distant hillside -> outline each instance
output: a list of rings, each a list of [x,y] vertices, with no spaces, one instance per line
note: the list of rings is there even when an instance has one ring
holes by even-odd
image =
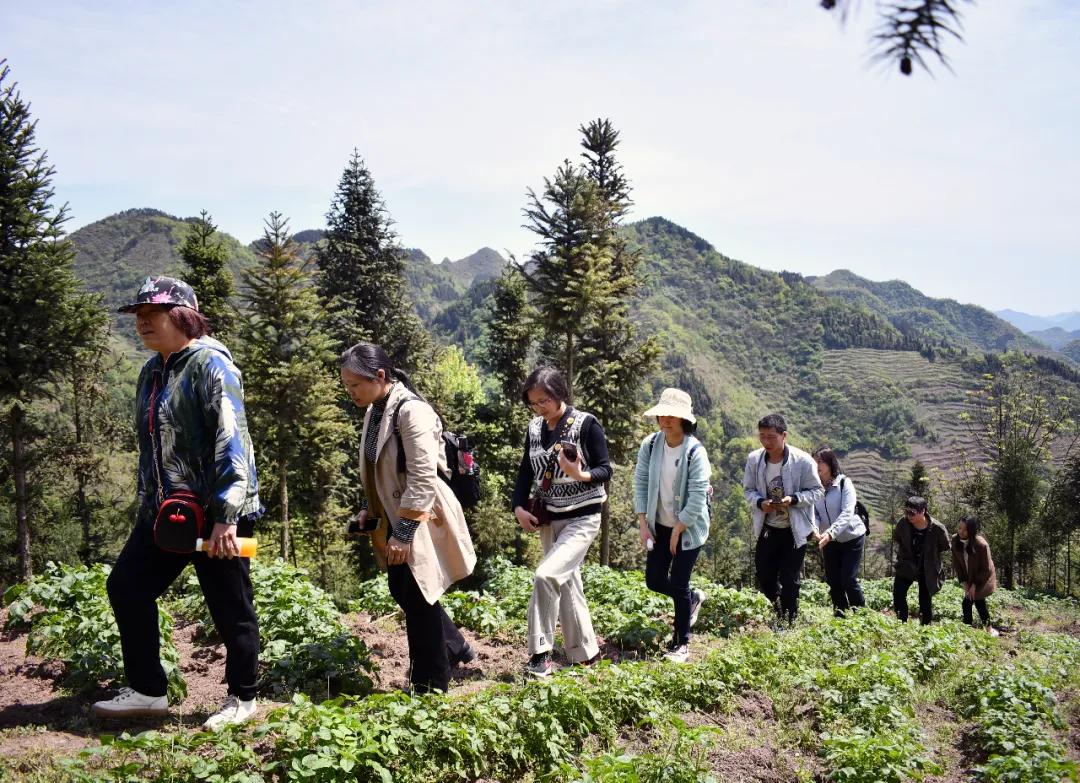
[[[1080,363],[1080,339],[1075,339],[1066,344],[1060,349],[1061,353],[1076,363]]]
[[[1040,341],[1055,351],[1061,351],[1063,347],[1071,341],[1080,339],[1080,329],[1072,331],[1067,331],[1061,327],[1056,326],[1048,329],[1029,331],[1028,335]]]
[[[181,219],[156,209],[131,209],[82,227],[70,235],[76,249],[75,272],[86,284],[88,290],[103,294],[106,306],[113,309],[131,297],[146,276],[156,274],[178,274],[183,266],[177,251],[185,239],[189,224],[194,218]],[[417,311],[428,322],[453,303],[459,301],[473,282],[491,279],[499,274],[505,262],[495,250],[484,247],[463,259],[435,264],[420,250],[406,250],[407,271]],[[256,262],[260,238],[246,245],[222,231],[221,236],[230,254],[229,265],[239,283],[243,269]],[[301,230],[293,236],[304,256],[311,253],[324,234],[321,229]]]
[[[1032,352],[1046,352],[1045,346],[1025,335],[1021,330],[979,306],[959,303],[954,300],[930,298],[903,281],[874,282],[860,277],[847,270],[838,270],[822,277],[811,278],[813,285],[824,292],[882,314],[908,338],[929,340],[944,339],[955,346],[986,351],[1002,351],[1017,349]]]
[[[131,209],[77,229],[70,237],[76,247],[75,272],[85,283],[88,290],[103,294],[106,306],[115,308],[131,297],[138,289],[144,278],[152,274],[177,274],[182,266],[176,249],[185,241],[188,224],[195,218],[181,219],[155,209]],[[229,265],[235,275],[256,259],[252,250],[227,234],[221,234],[230,254]]]
[[[1080,311],[1076,311],[1047,316],[1034,315],[1009,309],[997,311],[995,314],[1011,323],[1018,328],[1025,332],[1031,332],[1059,327],[1066,331],[1072,331],[1080,329]]]

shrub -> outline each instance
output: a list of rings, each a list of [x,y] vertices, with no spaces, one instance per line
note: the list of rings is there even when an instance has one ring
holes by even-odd
[[[125,681],[119,633],[106,590],[106,581],[111,569],[108,565],[99,564],[91,567],[62,565],[50,562],[43,573],[28,583],[15,585],[5,593],[4,600],[9,606],[8,628],[28,628],[27,654],[59,660],[64,664],[63,684],[76,690],[93,689],[102,683],[117,684]],[[179,668],[179,655],[172,642],[173,620],[159,607],[158,616],[162,664],[168,678],[168,695],[174,703],[186,697],[187,687]]]

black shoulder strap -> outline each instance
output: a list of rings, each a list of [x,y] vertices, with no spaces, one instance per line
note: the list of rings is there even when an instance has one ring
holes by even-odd
[[[688,495],[690,465],[692,464],[692,457],[700,444],[699,442],[692,445],[688,451],[686,457],[686,470],[685,474],[686,478],[686,485],[684,489],[683,497],[685,501],[687,493]]]
[[[399,416],[401,407],[408,402],[421,399],[412,395],[398,402],[395,408],[392,417],[392,427],[394,435],[397,441],[398,450],[397,455],[397,472],[401,474],[407,473],[405,451],[399,428]]]
[[[661,433],[656,431],[651,437],[649,441],[649,446],[648,453],[651,460],[652,451],[655,445],[657,439]]]

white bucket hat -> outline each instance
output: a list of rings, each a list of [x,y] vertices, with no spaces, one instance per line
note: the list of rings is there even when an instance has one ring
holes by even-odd
[[[696,424],[696,418],[692,411],[692,401],[689,394],[677,388],[665,388],[661,394],[658,404],[644,412],[642,416],[674,416],[688,421]]]

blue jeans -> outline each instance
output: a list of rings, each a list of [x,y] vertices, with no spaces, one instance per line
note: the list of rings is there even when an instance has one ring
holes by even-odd
[[[670,553],[670,544],[672,529],[656,523],[655,530],[655,542],[653,550],[648,553],[646,564],[646,583],[650,590],[669,596],[673,599],[675,608],[674,641],[676,645],[688,644],[690,635],[690,621],[691,599],[690,577],[701,548],[685,549],[681,548],[681,540],[674,556]]]
[[[865,600],[858,581],[858,574],[862,559],[865,539],[865,535],[846,542],[831,542],[823,548],[823,562],[826,581],[830,589],[830,595],[834,609],[841,612],[851,607],[865,607]]]

